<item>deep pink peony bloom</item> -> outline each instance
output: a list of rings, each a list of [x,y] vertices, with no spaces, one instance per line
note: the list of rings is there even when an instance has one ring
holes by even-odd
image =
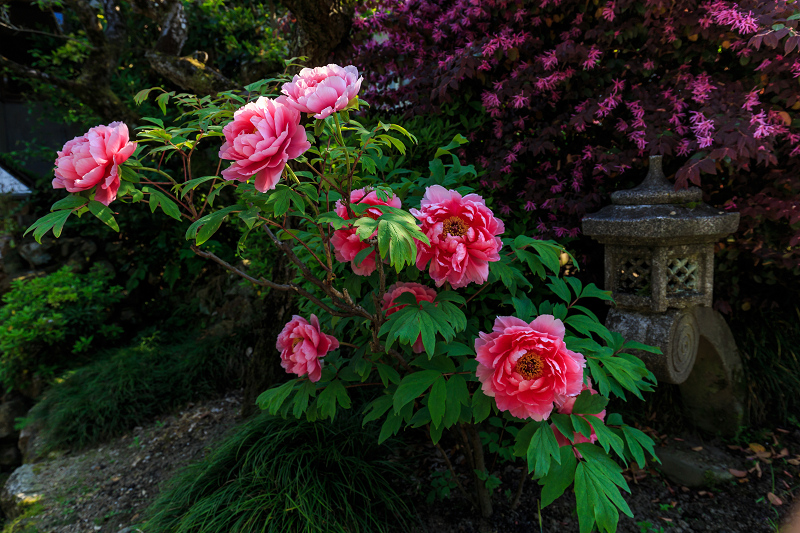
[[[597,441],[597,437],[592,424],[592,419],[586,417],[596,417],[602,421],[605,419],[606,411],[604,410],[597,414],[583,415],[587,422],[593,427],[589,439],[579,433],[575,433],[573,437],[574,444],[587,443],[593,443]],[[574,403],[575,405],[576,397],[566,397],[557,410],[559,414],[572,414]],[[550,424],[559,446],[571,445],[570,442],[554,424]],[[588,384],[584,384],[582,390],[589,390],[593,395],[599,393],[591,387],[591,381]],[[582,455],[576,450],[574,450],[576,457],[580,459]]]
[[[563,323],[551,315],[541,315],[529,324],[515,317],[497,317],[492,332],[488,334],[481,332],[475,343],[478,365],[476,373],[481,382],[484,394],[495,398],[498,408],[522,419],[530,418],[540,421],[548,418],[556,401],[564,405],[566,397],[579,395],[583,384],[584,356],[567,349],[563,341],[565,330]]]
[[[430,241],[430,246],[418,241],[416,266],[423,271],[430,260],[429,274],[439,287],[447,281],[455,288],[463,287],[472,282],[481,283],[487,281],[489,269],[488,262],[500,260],[499,251],[503,244],[498,236],[504,232],[504,225],[485,204],[483,198],[475,193],[462,197],[458,192],[435,185],[427,188],[419,210],[411,209],[411,213],[422,222],[422,230]]]
[[[376,267],[376,254],[373,250],[360,264],[356,264],[355,259],[359,252],[369,247],[369,243],[361,241],[357,235],[355,228],[351,227],[335,231],[331,239],[331,243],[334,248],[336,259],[341,262],[350,262],[354,273],[364,276],[368,276],[374,272]],[[368,193],[364,189],[356,189],[351,192],[350,199],[351,204],[387,205],[397,208],[401,208],[401,202],[399,198],[393,195],[388,202],[381,201],[374,190]],[[341,201],[337,201],[335,210],[338,215],[345,219],[350,218],[345,207]],[[368,216],[372,218],[378,218],[382,213],[376,209],[368,209],[363,216]]]
[[[247,181],[250,177],[255,176],[255,188],[262,193],[275,188],[285,166],[288,160],[298,157],[310,147],[305,130],[300,124],[300,113],[286,103],[285,96],[274,99],[260,97],[257,101],[248,103],[235,112],[233,121],[227,124],[222,130],[226,140],[218,152],[221,159],[235,162],[221,173],[225,180]]]
[[[107,206],[115,199],[120,185],[119,166],[129,158],[136,148],[135,143],[129,141],[128,127],[122,122],[113,122],[107,126],[101,125],[89,129],[86,134],[68,141],[57,155],[55,172],[55,177],[52,183],[54,188],[65,188],[70,192],[81,192],[97,185],[94,199]]]
[[[363,77],[359,77],[357,68],[351,65],[344,67],[334,64],[330,64],[324,67],[302,69],[299,74],[293,77],[292,82],[286,83],[282,86],[282,91],[288,98],[288,103],[299,111],[312,114],[318,119],[323,119],[338,111],[345,109],[356,96],[359,91]]]
[[[384,295],[382,307],[386,314],[387,318],[394,313],[404,308],[408,304],[394,304],[394,300],[402,294],[408,292],[414,294],[418,303],[422,301],[433,302],[437,294],[435,290],[417,283],[411,282],[398,282],[388,288]],[[422,353],[424,350],[421,334],[415,342],[412,348],[415,353]]]
[[[287,372],[302,376],[308,374],[310,381],[314,382],[319,381],[321,375],[322,359],[328,352],[339,348],[339,341],[334,337],[321,332],[318,318],[312,313],[310,323],[304,318],[297,315],[293,316],[291,321],[287,323],[277,338],[276,348],[281,352],[281,365]]]

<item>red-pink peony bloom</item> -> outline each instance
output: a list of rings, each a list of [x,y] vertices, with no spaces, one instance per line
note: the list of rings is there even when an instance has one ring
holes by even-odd
[[[218,152],[221,159],[235,162],[221,173],[225,180],[247,181],[250,177],[255,176],[255,188],[262,193],[275,188],[287,161],[297,157],[310,148],[305,130],[300,124],[300,113],[286,103],[285,96],[274,99],[259,97],[257,101],[248,103],[235,112],[233,121],[227,124],[222,130],[226,140]]]
[[[357,68],[351,65],[344,67],[334,64],[330,64],[324,67],[302,69],[299,74],[293,77],[292,82],[286,83],[282,86],[282,91],[288,98],[289,104],[299,111],[312,114],[318,119],[324,119],[335,112],[345,109],[356,96],[359,91],[363,77],[359,77]]]
[[[567,349],[563,341],[565,330],[563,323],[551,315],[541,315],[529,324],[515,317],[497,317],[492,332],[488,334],[481,332],[475,343],[478,365],[476,373],[481,382],[484,394],[495,398],[498,408],[522,419],[530,418],[540,421],[548,418],[556,401],[563,405],[566,397],[579,395],[583,384],[584,356]]]
[[[338,340],[334,337],[321,332],[318,318],[312,313],[310,323],[304,318],[297,315],[293,316],[291,321],[287,323],[277,338],[276,348],[281,352],[281,365],[287,372],[302,376],[308,374],[310,381],[315,382],[320,380],[322,364],[321,359],[329,352],[338,348],[339,344]]]
[[[586,420],[592,429],[589,439],[580,433],[575,433],[572,441],[574,444],[587,443],[593,443],[597,441],[597,436],[592,425],[592,419],[587,417],[596,417],[601,421],[605,419],[606,411],[604,410],[597,414],[583,415]],[[573,408],[577,397],[566,397],[557,410],[559,414],[572,414]],[[559,446],[570,445],[570,441],[566,438],[554,424],[550,424]],[[587,384],[584,384],[582,390],[589,390],[593,395],[599,393],[591,387],[591,381]],[[574,450],[576,457],[580,459],[582,455],[576,450]]]
[[[414,282],[398,282],[388,288],[384,296],[382,307],[386,314],[387,318],[394,313],[404,308],[408,304],[395,304],[394,301],[402,294],[408,292],[414,294],[418,303],[422,301],[433,302],[436,297],[437,292],[433,289]],[[415,353],[422,353],[424,350],[421,334],[415,342],[412,348]]]
[[[364,276],[368,276],[374,272],[376,267],[376,255],[374,251],[357,265],[355,259],[359,252],[371,246],[369,243],[361,241],[357,235],[354,227],[334,231],[331,242],[334,248],[336,259],[341,262],[350,262],[354,273]],[[386,205],[400,209],[401,200],[393,194],[387,203],[379,199],[375,191],[367,193],[365,189],[356,189],[351,192],[350,199],[350,204]],[[335,210],[338,215],[345,219],[350,218],[346,208],[341,201],[337,201]],[[376,219],[382,214],[378,209],[367,209],[362,216],[370,217]]]
[[[463,287],[472,282],[481,283],[487,281],[490,261],[498,261],[502,242],[498,236],[504,232],[504,225],[485,204],[483,198],[475,193],[462,197],[458,192],[435,185],[427,188],[419,210],[413,209],[409,210],[422,224],[421,228],[430,241],[430,246],[418,241],[416,267],[423,271],[430,260],[429,274],[439,287],[448,281],[454,289]]]
[[[94,199],[107,206],[115,199],[120,185],[119,166],[131,156],[135,149],[135,143],[129,141],[128,127],[122,122],[113,122],[107,126],[101,125],[89,129],[86,134],[68,141],[57,155],[55,172],[55,177],[52,183],[54,188],[65,188],[70,192],[81,192],[97,185]]]

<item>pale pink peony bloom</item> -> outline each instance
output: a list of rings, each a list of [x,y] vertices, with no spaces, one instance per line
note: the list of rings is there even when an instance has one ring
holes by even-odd
[[[541,315],[529,324],[515,317],[497,317],[492,332],[488,334],[481,332],[475,343],[478,365],[476,372],[485,395],[494,397],[498,408],[522,419],[531,418],[538,421],[546,419],[550,416],[555,401],[564,406],[566,398],[580,393],[583,383],[584,356],[567,349],[563,341],[565,330],[563,323],[551,315]]]
[[[318,119],[324,119],[333,113],[345,109],[358,94],[363,78],[359,76],[357,68],[351,65],[344,67],[334,64],[330,64],[324,67],[308,68],[303,68],[298,75],[294,76],[291,82],[282,85],[282,91],[288,98],[288,103],[299,111],[312,114]]]
[[[408,304],[395,304],[394,301],[402,294],[408,292],[413,293],[418,303],[424,301],[433,302],[437,294],[435,290],[417,283],[411,282],[398,282],[388,288],[384,295],[382,308],[385,312],[387,318],[394,313],[404,308]],[[412,348],[415,353],[422,353],[424,350],[421,334],[416,340]]]
[[[248,103],[235,112],[234,119],[223,128],[225,140],[219,152],[219,157],[224,160],[232,160],[233,164],[222,171],[222,177],[227,180],[246,182],[250,177],[255,176],[255,189],[262,193],[275,188],[288,161],[299,156],[310,148],[305,130],[300,124],[300,113],[287,104],[285,96],[274,99],[259,97],[257,101]]]
[[[447,281],[454,288],[461,288],[472,282],[483,283],[488,279],[488,262],[499,261],[502,242],[498,236],[504,232],[504,225],[485,204],[483,198],[476,194],[469,194],[463,197],[454,190],[448,190],[438,184],[427,188],[419,210],[413,209],[409,210],[422,224],[421,228],[430,241],[430,246],[417,240],[417,268],[423,271],[430,260],[429,274],[439,287]]]
[[[339,341],[334,337],[321,332],[318,318],[312,313],[310,323],[303,317],[294,314],[291,321],[287,323],[277,338],[276,348],[281,352],[281,365],[287,372],[302,376],[307,374],[312,382],[320,381],[322,364],[321,359],[329,352],[339,348]]]
[[[86,134],[68,141],[57,155],[55,172],[55,177],[52,183],[54,188],[65,188],[70,192],[81,192],[97,185],[94,199],[107,206],[115,199],[120,185],[119,166],[131,156],[136,147],[135,143],[129,141],[128,127],[122,122],[113,122],[107,126],[99,125],[88,130]]]
[[[591,414],[583,416],[592,428],[589,439],[582,434],[576,432],[573,437],[573,444],[590,443],[595,443],[597,440],[597,436],[592,425],[592,419],[586,417],[595,417],[602,421],[605,419],[606,411],[604,410],[597,414]],[[562,414],[571,415],[577,397],[566,397],[557,409],[558,413]],[[570,441],[566,438],[554,424],[550,424],[559,446],[571,445]],[[582,390],[589,390],[592,395],[599,393],[591,387],[591,380],[589,383],[584,385]],[[573,451],[579,460],[582,455],[576,450]]]
[[[354,273],[364,276],[368,276],[374,272],[376,267],[376,255],[374,251],[357,265],[355,259],[359,252],[371,246],[368,242],[361,241],[357,235],[354,226],[335,231],[330,241],[334,248],[336,259],[341,262],[350,262]],[[351,191],[350,204],[386,205],[400,209],[401,200],[393,194],[387,203],[379,199],[375,191],[367,192],[364,188]],[[346,208],[341,201],[336,202],[335,212],[344,219],[350,218]],[[378,209],[367,209],[363,215],[376,219],[382,214]]]

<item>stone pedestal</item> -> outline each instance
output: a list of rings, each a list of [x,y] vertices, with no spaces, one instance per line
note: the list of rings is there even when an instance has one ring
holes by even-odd
[[[744,388],[741,360],[730,330],[722,316],[711,309],[713,298],[714,242],[736,230],[739,220],[738,213],[719,211],[701,202],[701,191],[695,187],[676,192],[661,170],[661,156],[651,156],[649,173],[642,184],[633,189],[612,194],[613,205],[583,219],[583,232],[606,245],[605,272],[606,289],[612,291],[617,307],[610,311],[606,325],[626,338],[661,348],[662,354],[638,353],[658,380],[679,385],[689,417],[700,429],[733,436],[744,422]]]

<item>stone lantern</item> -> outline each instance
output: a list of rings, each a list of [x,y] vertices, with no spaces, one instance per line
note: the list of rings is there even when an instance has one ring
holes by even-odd
[[[633,189],[612,193],[612,204],[583,219],[583,232],[605,245],[605,285],[613,294],[617,306],[609,312],[606,326],[629,339],[660,347],[663,355],[636,352],[660,381],[681,385],[681,392],[690,416],[696,424],[707,430],[729,434],[736,432],[744,414],[741,360],[729,328],[721,315],[711,309],[713,297],[714,243],[737,229],[740,214],[721,211],[703,203],[701,190],[695,187],[676,191],[663,174],[661,156],[651,156],[649,172],[643,182]]]

